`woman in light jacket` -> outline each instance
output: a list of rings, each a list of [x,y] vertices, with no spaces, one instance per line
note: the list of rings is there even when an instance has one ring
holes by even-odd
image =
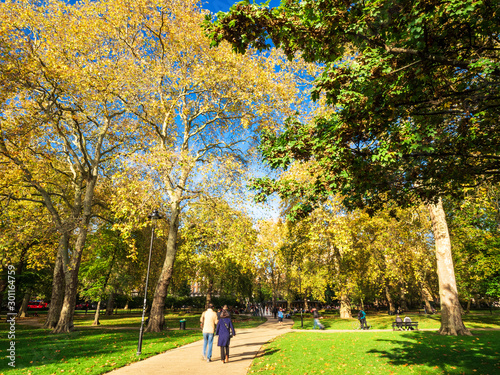
[[[234,327],[227,309],[223,309],[220,315],[220,318],[216,328],[216,335],[218,335],[218,345],[221,349],[221,359],[223,363],[227,363],[229,359],[229,352],[230,338],[236,335]],[[230,334],[232,330],[232,335]]]

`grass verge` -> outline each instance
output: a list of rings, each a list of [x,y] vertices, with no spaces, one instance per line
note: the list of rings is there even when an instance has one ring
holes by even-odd
[[[201,331],[199,327],[199,315],[180,316],[176,315],[166,315],[166,326],[179,328],[179,320],[183,318],[187,320],[186,325],[188,329],[184,330],[166,330],[159,333],[144,333],[141,357],[136,356],[141,316],[103,316],[99,327],[91,327],[92,318],[77,315],[74,320],[76,330],[67,334],[53,334],[48,330],[24,325],[18,322],[16,326],[16,368],[8,366],[8,341],[4,339],[0,349],[0,375],[44,375],[65,373],[84,374],[102,374],[126,365],[184,345],[202,339]],[[236,329],[255,327],[262,323],[261,319],[235,316],[233,320]],[[5,323],[0,323],[0,332],[8,332],[9,326]]]
[[[493,328],[500,329],[500,314],[478,313],[462,315],[465,326],[470,329],[487,328]],[[355,318],[349,319],[342,319],[337,315],[329,315],[325,314],[321,322],[326,329],[341,330],[351,330],[353,323],[359,321]],[[429,315],[421,314],[408,314],[412,321],[419,323],[419,329],[439,329],[441,325],[440,314]],[[392,324],[395,320],[395,316],[390,316],[384,313],[378,313],[368,312],[367,317],[367,322],[371,325],[373,329],[392,329]],[[308,314],[303,316],[303,329],[313,329],[313,320],[312,315]],[[294,324],[293,329],[301,329],[300,315],[293,316]]]
[[[329,333],[295,332],[278,338],[265,346],[265,353],[262,357],[255,359],[249,372],[251,374],[261,373],[278,375],[309,374],[368,374],[372,375],[441,374],[500,374],[500,331],[476,331],[473,336],[442,336],[432,332],[413,332],[409,333],[391,332],[358,332]]]

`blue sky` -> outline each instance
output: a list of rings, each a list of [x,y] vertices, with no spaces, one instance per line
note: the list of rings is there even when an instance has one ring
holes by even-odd
[[[268,204],[250,204],[246,208],[250,210],[250,215],[255,219],[262,219],[275,218],[279,217],[279,198],[274,196],[268,198]],[[240,1],[226,0],[201,0],[202,7],[209,10],[213,13],[216,13],[220,11],[227,12],[231,6]],[[256,166],[256,174],[260,176],[267,174],[265,170],[262,166]],[[269,6],[272,7],[276,7],[280,5],[281,0],[271,0]],[[264,0],[256,0],[257,5],[266,1]]]
[[[216,13],[220,11],[227,12],[231,6],[232,5],[239,1],[225,0],[202,0],[203,8],[207,9],[214,13]],[[271,7],[276,7],[280,5],[280,0],[271,0],[270,4],[268,5]],[[265,1],[263,0],[257,0],[256,3],[262,3]]]

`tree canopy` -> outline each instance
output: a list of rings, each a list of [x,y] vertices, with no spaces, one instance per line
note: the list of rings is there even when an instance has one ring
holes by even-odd
[[[309,184],[297,184],[290,180],[276,181],[264,178],[254,185],[261,193],[260,198],[277,191],[282,196],[302,196],[313,202],[333,192],[343,193],[347,206],[367,206],[380,207],[385,200],[392,199],[401,204],[412,203],[419,199],[432,200],[444,194],[458,194],[463,185],[474,185],[483,180],[499,181],[500,144],[499,131],[500,98],[498,91],[500,76],[500,54],[499,49],[500,7],[498,1],[453,0],[448,2],[426,1],[373,2],[328,0],[312,1],[289,0],[271,9],[244,2],[234,5],[227,14],[219,13],[214,23],[208,15],[204,26],[215,44],[228,40],[238,52],[244,52],[250,45],[265,50],[273,44],[282,48],[290,58],[299,52],[305,60],[324,63],[324,71],[316,80],[312,96],[316,100],[323,94],[332,108],[331,114],[324,115],[307,124],[292,120],[280,136],[270,132],[263,133],[262,152],[272,167],[288,167],[293,160],[314,160],[310,170],[314,177]],[[297,213],[311,208],[297,206]]]

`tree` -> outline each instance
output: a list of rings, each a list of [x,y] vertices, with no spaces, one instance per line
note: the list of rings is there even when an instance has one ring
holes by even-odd
[[[252,274],[252,255],[254,251],[256,236],[252,220],[244,213],[230,207],[226,201],[216,199],[192,205],[186,214],[184,228],[182,232],[183,241],[179,252],[189,252],[184,257],[189,259],[191,266],[191,280],[197,282],[204,287],[204,291],[206,295],[206,305],[210,304],[212,296],[218,291],[218,295],[249,296],[248,276]]]
[[[379,298],[387,299],[389,311],[395,311],[397,301],[404,311],[408,308],[408,297],[420,299],[427,305],[429,311],[431,310],[428,299],[428,293],[422,290],[429,290],[430,275],[435,274],[435,267],[431,260],[434,252],[433,246],[429,238],[431,233],[430,223],[425,214],[425,206],[403,209],[387,206],[386,208],[371,216],[364,212],[360,213],[357,220],[351,226],[356,245],[364,247],[369,256],[366,275],[361,276],[368,281],[367,286],[374,289],[374,295]]]
[[[421,215],[422,206],[418,209],[396,209],[389,206],[372,215],[363,210],[346,211],[339,196],[333,196],[314,210],[308,217],[294,223],[289,223],[286,244],[282,247],[289,264],[299,265],[302,273],[302,289],[317,300],[324,300],[326,289],[333,291],[340,302],[340,317],[351,318],[351,306],[355,303],[362,306],[365,300],[387,299],[391,312],[395,310],[394,302],[398,302],[403,309],[407,309],[408,297],[419,291],[422,282],[433,269],[429,259],[433,253],[432,247],[427,238],[430,231],[428,220]]]
[[[277,307],[276,303],[284,289],[286,270],[287,272],[287,262],[281,250],[285,245],[287,229],[285,224],[280,220],[262,220],[257,223],[258,231],[256,251],[254,259],[257,273],[261,279],[261,283],[268,284],[271,291],[273,307]]]
[[[164,323],[163,310],[176,256],[180,221],[186,202],[195,200],[202,196],[222,196],[225,190],[237,184],[241,169],[245,166],[246,156],[252,152],[257,128],[265,126],[276,126],[290,114],[300,92],[293,80],[293,66],[276,54],[266,57],[253,54],[238,56],[232,54],[229,45],[222,45],[217,49],[211,49],[200,27],[203,16],[196,1],[144,1],[131,4],[115,1],[114,6],[115,13],[112,21],[119,31],[122,43],[129,48],[128,78],[134,90],[121,92],[120,97],[127,109],[152,130],[155,137],[149,149],[149,166],[154,166],[152,177],[165,200],[164,205],[168,210],[168,235],[164,265],[156,286],[147,331],[160,331]]]
[[[458,203],[451,201],[444,202],[450,215],[450,234],[455,245],[454,257],[459,285],[460,294],[468,300],[467,307],[467,312],[469,311],[471,299],[487,295],[492,297],[496,294],[487,293],[496,282],[495,277],[498,277],[500,258],[500,246],[498,233],[500,220],[499,209],[500,196],[498,185],[486,185],[467,191],[465,199]]]
[[[0,152],[3,159],[22,173],[25,184],[33,190],[38,202],[46,207],[60,235],[58,254],[56,260],[52,301],[58,301],[62,285],[61,278],[64,274],[64,298],[60,314],[54,310],[60,304],[52,303],[47,322],[51,326],[56,318],[55,332],[66,332],[72,329],[80,262],[94,212],[96,187],[105,170],[109,172],[120,151],[130,146],[134,148],[134,138],[129,136],[136,122],[125,114],[124,108],[112,93],[126,89],[117,74],[123,67],[120,52],[112,42],[114,29],[107,27],[103,15],[107,11],[105,3],[82,3],[71,5],[58,1],[38,4],[22,1],[2,2],[2,31],[1,50],[3,62],[1,73],[16,88],[6,102],[1,125]]]
[[[84,254],[80,275],[80,285],[82,289],[79,294],[87,300],[93,301],[97,301],[97,305],[93,325],[99,325],[100,308],[103,296],[107,293],[112,293],[113,291],[107,290],[114,280],[119,279],[120,272],[127,269],[126,258],[126,247],[124,243],[120,238],[118,232],[112,231],[104,226],[101,226],[98,231],[89,236],[86,254]]]
[[[480,1],[456,0],[444,3],[437,1],[418,3],[412,1],[371,3],[357,2],[347,3],[335,0],[305,1],[285,1],[279,8],[269,9],[246,3],[238,3],[226,14],[219,13],[217,21],[212,25],[208,15],[205,26],[215,45],[222,40],[230,41],[236,50],[243,52],[250,44],[261,49],[270,48],[264,36],[269,36],[276,47],[282,47],[289,57],[300,52],[305,60],[325,63],[324,73],[317,79],[313,99],[323,91],[329,103],[337,109],[335,113],[319,119],[303,129],[301,123],[290,129],[289,141],[308,141],[296,146],[294,150],[305,152],[310,147],[319,147],[327,153],[319,160],[321,165],[332,173],[316,182],[318,191],[333,184],[339,185],[351,204],[375,204],[384,200],[381,190],[390,192],[391,198],[404,203],[415,197],[428,199],[449,194],[458,195],[463,184],[476,184],[478,178],[499,180],[498,155],[499,143],[498,130],[499,98],[494,89],[499,83],[500,75],[498,44],[499,16],[496,10],[498,1]],[[281,163],[286,163],[287,149],[276,147],[274,152],[283,155]],[[377,191],[371,185],[372,177],[377,183]]]
[[[402,2],[343,2],[335,0],[305,1],[290,0],[275,9],[261,8],[246,2],[235,5],[228,14],[219,14],[215,24],[208,15],[204,26],[216,46],[222,39],[231,42],[236,50],[244,52],[250,44],[262,50],[268,48],[267,36],[290,57],[299,51],[307,61],[325,62],[324,72],[317,80],[313,98],[318,99],[322,92],[335,111],[308,124],[292,121],[280,138],[268,133],[263,136],[263,153],[272,166],[286,166],[293,160],[315,160],[315,173],[309,185],[299,185],[289,181],[260,180],[255,186],[264,196],[276,190],[285,196],[295,195],[309,198],[307,204],[296,206],[295,214],[303,214],[311,209],[311,204],[334,192],[341,192],[346,206],[380,208],[389,198],[402,205],[415,204],[421,199],[427,203],[433,224],[439,273],[442,313],[441,334],[470,334],[462,323],[451,256],[451,245],[441,200],[444,195],[460,196],[463,185],[475,185],[484,180],[499,181],[499,98],[494,89],[499,84],[500,74],[498,39],[499,24],[498,1]]]
[[[44,294],[41,281],[38,286],[34,279],[30,280],[30,276],[22,276],[21,273],[32,272],[39,272],[44,274],[54,265],[54,249],[57,245],[57,235],[42,206],[29,200],[30,191],[22,186],[21,182],[10,179],[8,173],[3,173],[0,168],[0,180],[4,181],[10,188],[14,187],[17,192],[16,196],[9,194],[5,186],[0,187],[0,263],[2,267],[2,275],[0,279],[0,305],[7,282],[7,265],[16,265],[16,275],[20,276],[17,289],[29,289],[36,293]],[[30,285],[26,288],[23,284]]]

